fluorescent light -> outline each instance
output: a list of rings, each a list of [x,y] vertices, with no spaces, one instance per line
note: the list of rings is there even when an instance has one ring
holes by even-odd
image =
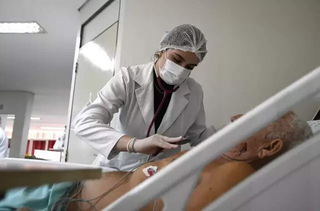
[[[114,59],[111,59],[107,52],[100,46],[92,41],[88,43],[87,43],[80,52],[84,57],[88,59],[91,63],[99,68],[103,71],[112,71],[114,67]]]
[[[0,22],[0,33],[45,33],[45,30],[36,22]]]
[[[64,127],[40,127],[41,129],[46,130],[64,130]]]
[[[32,117],[29,119],[34,120],[40,120],[40,118],[38,117]]]
[[[40,118],[38,117],[32,117],[29,119],[34,120],[40,120]],[[14,120],[15,118],[15,116],[8,116],[7,119]]]

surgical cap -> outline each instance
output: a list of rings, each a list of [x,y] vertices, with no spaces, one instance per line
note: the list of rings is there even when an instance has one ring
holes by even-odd
[[[203,34],[199,29],[192,25],[188,24],[184,24],[176,27],[172,30],[164,37],[160,43],[160,51],[168,49],[176,49],[195,53],[201,62],[205,56],[207,52],[206,45],[207,40],[205,38]]]

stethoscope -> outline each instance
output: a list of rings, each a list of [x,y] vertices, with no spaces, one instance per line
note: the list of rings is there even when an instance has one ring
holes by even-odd
[[[173,90],[169,90],[165,88],[162,84],[161,80],[159,76],[157,76],[157,80],[159,87],[164,94],[159,106],[158,107],[155,114],[154,115],[150,124],[148,128],[147,134],[146,137],[149,137],[151,129],[155,121],[155,120],[159,114],[159,113],[162,108],[166,98],[168,94],[169,94],[173,93],[179,89],[179,86],[175,87]]]

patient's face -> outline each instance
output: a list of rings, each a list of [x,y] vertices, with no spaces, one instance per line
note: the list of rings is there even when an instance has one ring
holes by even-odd
[[[263,144],[263,137],[266,133],[266,129],[263,129],[263,131],[261,131],[257,134],[253,135],[253,136],[237,145],[227,152],[223,154],[224,158],[230,161],[241,161],[250,162],[250,161],[258,159],[258,151]]]
[[[285,137],[286,140],[293,140],[293,136],[294,128],[292,124],[293,120],[298,117],[292,112],[290,112],[284,116],[276,121],[270,124],[246,140],[239,144],[234,147],[223,155],[223,159],[224,158],[230,161],[240,161],[251,162],[259,159],[258,154],[259,150],[263,147],[265,143],[272,141],[272,139],[276,139],[274,137],[281,139],[280,137]],[[237,116],[232,118],[233,121],[241,116]]]

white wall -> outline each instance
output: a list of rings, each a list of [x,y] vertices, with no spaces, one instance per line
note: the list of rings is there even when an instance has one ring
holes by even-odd
[[[4,131],[6,126],[7,120],[7,115],[0,115],[1,121],[0,126]]]
[[[120,59],[120,66],[134,65],[150,61],[153,52],[157,49],[159,41],[165,30],[169,30],[178,24],[189,23],[199,27],[204,33],[208,41],[208,47],[209,52],[201,65],[190,75],[202,84],[205,95],[205,105],[208,124],[213,124],[217,127],[229,121],[230,116],[247,111],[282,89],[314,68],[320,65],[320,0],[243,0],[239,1],[233,0],[165,0],[161,1],[149,0],[122,0],[120,20],[118,51]],[[313,103],[295,109],[300,116],[306,119],[311,118],[320,103],[317,105]]]

